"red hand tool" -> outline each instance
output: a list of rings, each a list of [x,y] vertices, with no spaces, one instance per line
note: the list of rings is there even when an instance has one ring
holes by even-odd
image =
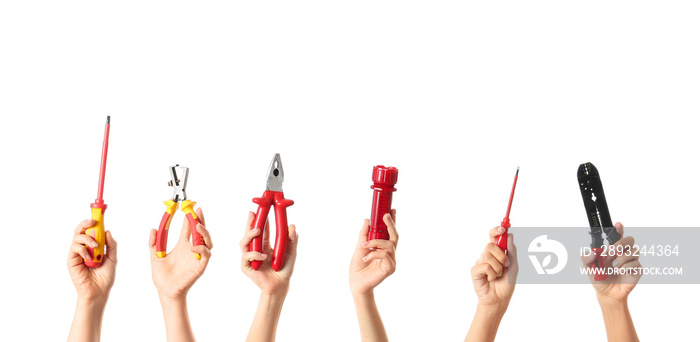
[[[102,263],[105,250],[105,239],[104,216],[107,206],[103,200],[103,193],[108,147],[110,124],[110,116],[107,116],[105,128],[103,144],[97,197],[94,203],[90,205],[92,214],[92,218],[95,222],[94,226],[86,230],[85,234],[92,237],[98,243],[98,247],[93,248],[86,246],[90,259],[84,260],[85,265],[92,268],[100,266]]]
[[[515,190],[518,178],[519,170],[519,166],[516,171],[516,172],[508,205],[506,215],[502,221],[500,225],[501,227],[505,228],[505,232],[499,236],[496,243],[502,251],[507,251],[507,244],[508,230],[511,226],[509,216],[513,200]]]
[[[278,152],[273,158],[269,170],[266,190],[262,197],[254,198],[253,201],[258,207],[254,223],[251,229],[260,228],[260,234],[252,240],[250,247],[250,251],[255,251],[263,253],[263,235],[271,205],[275,207],[276,237],[271,263],[273,271],[279,271],[283,266],[286,253],[288,236],[288,226],[286,212],[286,208],[294,204],[294,201],[284,198],[282,187],[284,179],[284,175],[280,155]],[[251,261],[251,267],[257,271],[261,266],[262,261]]]
[[[172,199],[165,201],[166,211],[163,216],[156,237],[156,251],[158,258],[166,257],[168,232],[171,221],[178,208],[179,202],[183,201],[181,210],[185,213],[191,230],[192,241],[194,246],[205,244],[202,235],[197,232],[196,227],[200,222],[194,210],[195,202],[187,200],[186,187],[188,178],[189,168],[176,164],[169,167],[171,176],[171,181],[167,184],[173,188],[173,194]],[[201,259],[201,254],[194,253],[196,259]],[[181,170],[181,177],[178,176],[177,169]]]
[[[391,212],[392,195],[397,189],[394,187],[397,181],[398,173],[398,169],[394,167],[387,167],[382,165],[374,166],[372,176],[373,184],[371,187],[374,191],[373,195],[371,216],[370,223],[370,228],[368,234],[368,240],[379,239],[389,240],[390,237],[386,225],[383,220],[385,214]]]

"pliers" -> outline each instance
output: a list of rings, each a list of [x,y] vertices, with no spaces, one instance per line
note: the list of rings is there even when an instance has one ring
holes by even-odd
[[[172,199],[165,201],[166,210],[160,223],[156,238],[156,253],[159,258],[165,257],[167,250],[167,242],[169,227],[173,217],[178,208],[180,202],[182,202],[181,210],[185,213],[191,230],[193,246],[204,245],[204,241],[202,235],[197,232],[196,227],[200,220],[193,209],[196,202],[187,199],[186,190],[189,168],[176,164],[169,167],[171,177],[171,181],[167,184],[173,188],[173,194]],[[196,260],[202,259],[200,253],[194,253]],[[181,177],[178,177],[177,169],[181,169]]]
[[[603,262],[602,249],[604,245],[603,233],[611,246],[621,239],[615,228],[610,215],[603,188],[597,168],[591,163],[584,163],[579,166],[577,174],[580,189],[588,219],[591,228],[590,233],[592,239],[591,248],[596,255],[595,264],[595,268],[603,268]],[[595,273],[594,279],[598,281],[604,280],[608,277],[604,274]]]
[[[258,205],[258,207],[254,223],[251,229],[259,228],[260,234],[251,241],[250,246],[250,251],[263,252],[263,235],[270,209],[274,204],[275,210],[276,236],[274,249],[272,255],[271,266],[274,271],[279,271],[283,266],[286,253],[288,236],[288,226],[286,212],[286,208],[294,204],[294,201],[284,198],[282,187],[284,179],[284,173],[279,152],[273,158],[269,169],[266,190],[262,197],[253,198],[253,202]],[[257,271],[261,266],[263,261],[251,261],[251,267]]]

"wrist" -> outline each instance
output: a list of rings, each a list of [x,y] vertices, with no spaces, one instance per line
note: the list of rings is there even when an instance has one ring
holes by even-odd
[[[597,299],[602,309],[623,309],[627,308],[627,297],[621,298],[614,298],[597,293]]]
[[[108,296],[97,296],[83,295],[79,295],[77,301],[77,307],[84,308],[88,309],[92,311],[97,310],[101,310],[103,311],[106,306],[108,300]]]
[[[269,315],[278,319],[281,314],[282,309],[284,302],[286,298],[286,293],[261,293],[259,300],[258,307],[258,312],[264,313],[266,316]]]
[[[266,302],[271,304],[275,304],[281,302],[282,302],[286,299],[287,291],[279,291],[275,292],[261,292],[260,297],[260,301],[262,302]]]
[[[351,291],[353,298],[358,299],[366,298],[369,299],[373,299],[374,297],[373,289],[369,289],[371,290],[363,291],[359,291],[353,290]]]
[[[477,308],[477,315],[480,315],[490,319],[495,319],[500,320],[504,315],[507,309],[508,305],[507,303],[503,304],[486,304],[479,301]]]
[[[272,290],[268,290],[261,288],[261,298],[264,297],[272,298],[276,299],[280,298],[284,299],[286,296],[288,292],[289,286],[284,287]]]
[[[164,294],[160,292],[158,292],[159,298],[160,301],[162,306],[178,306],[184,304],[186,304],[186,300],[187,298],[185,293],[185,295],[177,296],[172,296]]]

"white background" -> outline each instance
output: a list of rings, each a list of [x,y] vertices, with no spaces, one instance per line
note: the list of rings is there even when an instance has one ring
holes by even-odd
[[[632,226],[699,226],[697,117],[700,91],[699,5],[691,0],[657,3],[636,1],[571,3],[558,1],[478,2],[449,1],[267,2],[55,2],[6,2],[0,3],[0,165],[4,234],[0,281],[0,340],[61,341],[68,335],[76,297],[64,263],[74,226],[90,216],[89,204],[94,200],[105,115],[112,115],[112,131],[105,193],[106,223],[119,243],[119,272],[104,316],[103,341],[160,341],[165,339],[161,310],[151,278],[147,242],[150,229],[157,227],[169,195],[167,166],[176,162],[191,167],[188,194],[202,206],[215,243],[211,264],[189,294],[189,309],[196,336],[203,341],[243,340],[253,316],[259,291],[239,270],[239,242],[248,211],[256,209],[251,199],[263,193],[270,157],[280,151],[285,169],[285,195],[296,202],[287,212],[300,233],[299,256],[277,334],[280,341],[354,341],[360,338],[347,280],[347,268],[362,220],[370,214],[372,165],[389,164],[401,169],[394,199],[400,235],[397,272],[376,289],[376,298],[390,337],[396,341],[461,340],[466,335],[477,302],[468,272],[487,241],[487,231],[502,219],[515,167],[522,168],[511,219],[514,226],[586,227],[587,223],[574,173],[581,162],[593,161],[601,172],[613,220]],[[497,335],[499,340],[586,341],[605,339],[604,326],[591,285],[519,285]],[[628,299],[637,330],[642,340],[695,340],[699,285],[639,285]],[[176,238],[183,218],[180,212],[172,225]]]

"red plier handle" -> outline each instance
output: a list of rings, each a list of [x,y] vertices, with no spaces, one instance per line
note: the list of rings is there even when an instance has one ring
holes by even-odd
[[[283,192],[273,191],[265,191],[262,197],[254,198],[252,201],[258,205],[255,221],[251,229],[259,228],[261,233],[250,242],[250,251],[255,251],[263,253],[263,235],[271,205],[275,207],[276,234],[275,243],[271,263],[273,271],[279,271],[283,266],[286,253],[288,237],[288,225],[286,213],[286,208],[294,204],[294,200],[285,199]],[[263,261],[251,261],[251,267],[257,271],[261,266]]]
[[[162,218],[156,237],[156,253],[159,259],[165,257],[167,253],[167,241],[170,224],[174,215],[178,208],[179,203],[172,200],[169,200],[164,202],[166,206],[166,210]],[[194,246],[200,245],[204,245],[204,241],[202,235],[196,230],[196,226],[200,223],[200,220],[195,213],[193,207],[197,203],[186,199],[182,204],[182,210],[186,215],[191,231],[192,242]],[[194,253],[195,259],[200,260],[202,256],[198,253]]]

